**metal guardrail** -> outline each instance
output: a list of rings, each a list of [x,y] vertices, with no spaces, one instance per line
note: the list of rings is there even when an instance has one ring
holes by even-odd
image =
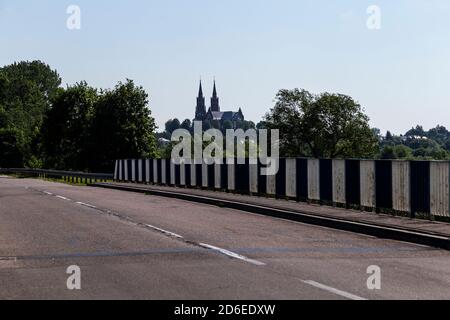
[[[109,180],[113,180],[114,176],[113,174],[99,173],[88,173],[82,172],[64,171],[54,170],[36,169],[14,168],[0,168],[0,173],[9,174],[18,174],[27,175],[46,178],[56,178],[61,179],[65,181],[78,183],[79,182],[83,183],[83,179],[87,183],[97,182],[99,181],[101,182]]]

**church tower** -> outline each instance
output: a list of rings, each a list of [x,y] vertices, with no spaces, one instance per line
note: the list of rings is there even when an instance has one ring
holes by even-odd
[[[214,112],[220,112],[219,99],[217,93],[215,80],[214,82],[213,95],[211,99],[211,111]]]
[[[201,121],[205,120],[207,112],[206,111],[205,97],[203,95],[202,84],[200,80],[200,82],[199,93],[197,99],[196,111],[195,116],[195,120]]]

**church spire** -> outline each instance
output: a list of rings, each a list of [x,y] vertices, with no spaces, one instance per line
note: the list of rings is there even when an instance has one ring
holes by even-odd
[[[220,110],[219,99],[217,94],[216,83],[214,79],[213,95],[211,99],[211,110],[215,112],[220,112]]]
[[[200,79],[199,93],[198,95],[199,99],[200,97],[203,98],[203,94],[202,83]]]
[[[206,109],[205,98],[203,95],[202,83],[200,79],[199,91],[197,99],[196,111],[195,116],[195,120],[201,121],[205,120],[206,114]]]
[[[213,98],[217,98],[217,96],[216,83],[214,79],[213,94]]]

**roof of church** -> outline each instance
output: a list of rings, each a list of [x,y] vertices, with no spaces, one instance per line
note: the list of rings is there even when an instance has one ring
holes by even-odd
[[[226,120],[233,121],[235,117],[235,116],[239,114],[239,112],[228,111],[224,112],[217,112],[211,111],[212,117],[213,115],[213,120],[217,120],[228,121]]]

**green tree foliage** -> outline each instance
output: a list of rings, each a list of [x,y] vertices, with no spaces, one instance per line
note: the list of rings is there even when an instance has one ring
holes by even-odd
[[[165,132],[171,135],[175,130],[180,129],[181,125],[179,119],[175,118],[176,119],[172,119],[166,122],[165,127]]]
[[[41,149],[45,167],[58,169],[106,172],[111,172],[115,159],[155,156],[156,146],[154,133],[155,129],[155,123],[148,106],[148,96],[142,87],[136,87],[130,79],[125,83],[120,83],[112,90],[107,90],[99,92],[94,88],[90,87],[84,82],[71,86],[66,89],[60,89],[53,99],[52,107],[47,114],[41,133],[42,148]]]
[[[392,160],[397,159],[397,156],[395,152],[394,151],[394,147],[390,145],[385,145],[387,146],[383,147],[380,153],[380,158],[386,160]]]
[[[392,145],[386,145],[382,150],[380,156],[380,158],[385,160],[406,159],[412,159],[412,149],[406,146],[402,145],[390,146]]]
[[[60,90],[53,100],[52,107],[45,119],[42,131],[42,149],[45,167],[68,170],[87,170],[90,166],[90,144],[92,140],[92,136],[91,131],[93,118],[95,114],[95,107],[99,100],[97,90],[88,86],[86,82],[82,82],[64,90]]]
[[[392,141],[393,137],[392,133],[389,131],[387,131],[385,138],[386,141]]]
[[[226,132],[226,130],[233,129],[233,124],[230,120],[226,120],[225,122],[224,120],[223,127],[222,125],[224,131]]]
[[[350,97],[344,95],[325,93],[318,95],[314,95],[305,90],[293,89],[295,90],[282,90],[277,94],[275,107],[266,114],[264,121],[267,128],[280,130],[280,153],[285,156],[312,156],[318,158],[335,158],[370,157],[374,155],[377,149],[377,140],[368,123],[369,119],[363,112],[361,106]]]
[[[143,88],[135,86],[129,79],[126,83],[119,83],[114,89],[99,92],[82,82],[64,89],[60,87],[61,81],[58,73],[40,61],[16,63],[0,68],[0,167],[44,166],[50,168],[73,170],[111,171],[115,159],[146,156],[154,156],[156,147],[154,134],[155,124],[148,106],[148,97]]]
[[[119,83],[114,90],[110,90],[104,91],[98,101],[92,123],[91,138],[91,169],[98,171],[112,170],[115,159],[129,158],[152,157],[156,155],[156,139],[154,134],[156,127],[154,119],[148,106],[148,95],[142,87],[138,87],[130,79],[125,83]]]
[[[0,129],[4,130],[1,138],[0,144],[7,145],[10,151],[2,155],[2,162],[6,162],[11,166],[15,166],[20,167],[31,163],[35,163],[34,156],[37,152],[38,140],[37,140],[39,133],[45,114],[50,108],[50,101],[57,91],[61,83],[61,80],[57,72],[53,70],[47,65],[39,61],[31,62],[20,62],[0,68]],[[13,145],[10,141],[14,141]]]
[[[425,136],[425,131],[422,126],[417,125],[416,128],[413,128],[406,133],[405,136],[414,136],[421,137]]]
[[[423,127],[419,125],[405,133],[405,135],[394,135],[388,131],[385,137],[381,139],[380,144],[381,153],[380,154],[380,158],[391,159],[399,159],[406,158],[422,160],[443,160],[450,159],[450,134],[445,127],[439,125],[435,128],[433,128],[428,131],[424,130]],[[397,149],[402,150],[408,150],[406,156],[402,152],[395,154],[391,154],[390,151]]]
[[[182,123],[180,127],[181,128],[185,130],[191,131],[192,127],[192,123],[191,120],[187,119],[185,119]]]
[[[11,129],[4,128],[0,128],[0,167],[12,168],[16,167],[23,162],[23,155],[20,150],[17,146],[21,143],[22,138],[22,133],[17,129],[9,128]]]

